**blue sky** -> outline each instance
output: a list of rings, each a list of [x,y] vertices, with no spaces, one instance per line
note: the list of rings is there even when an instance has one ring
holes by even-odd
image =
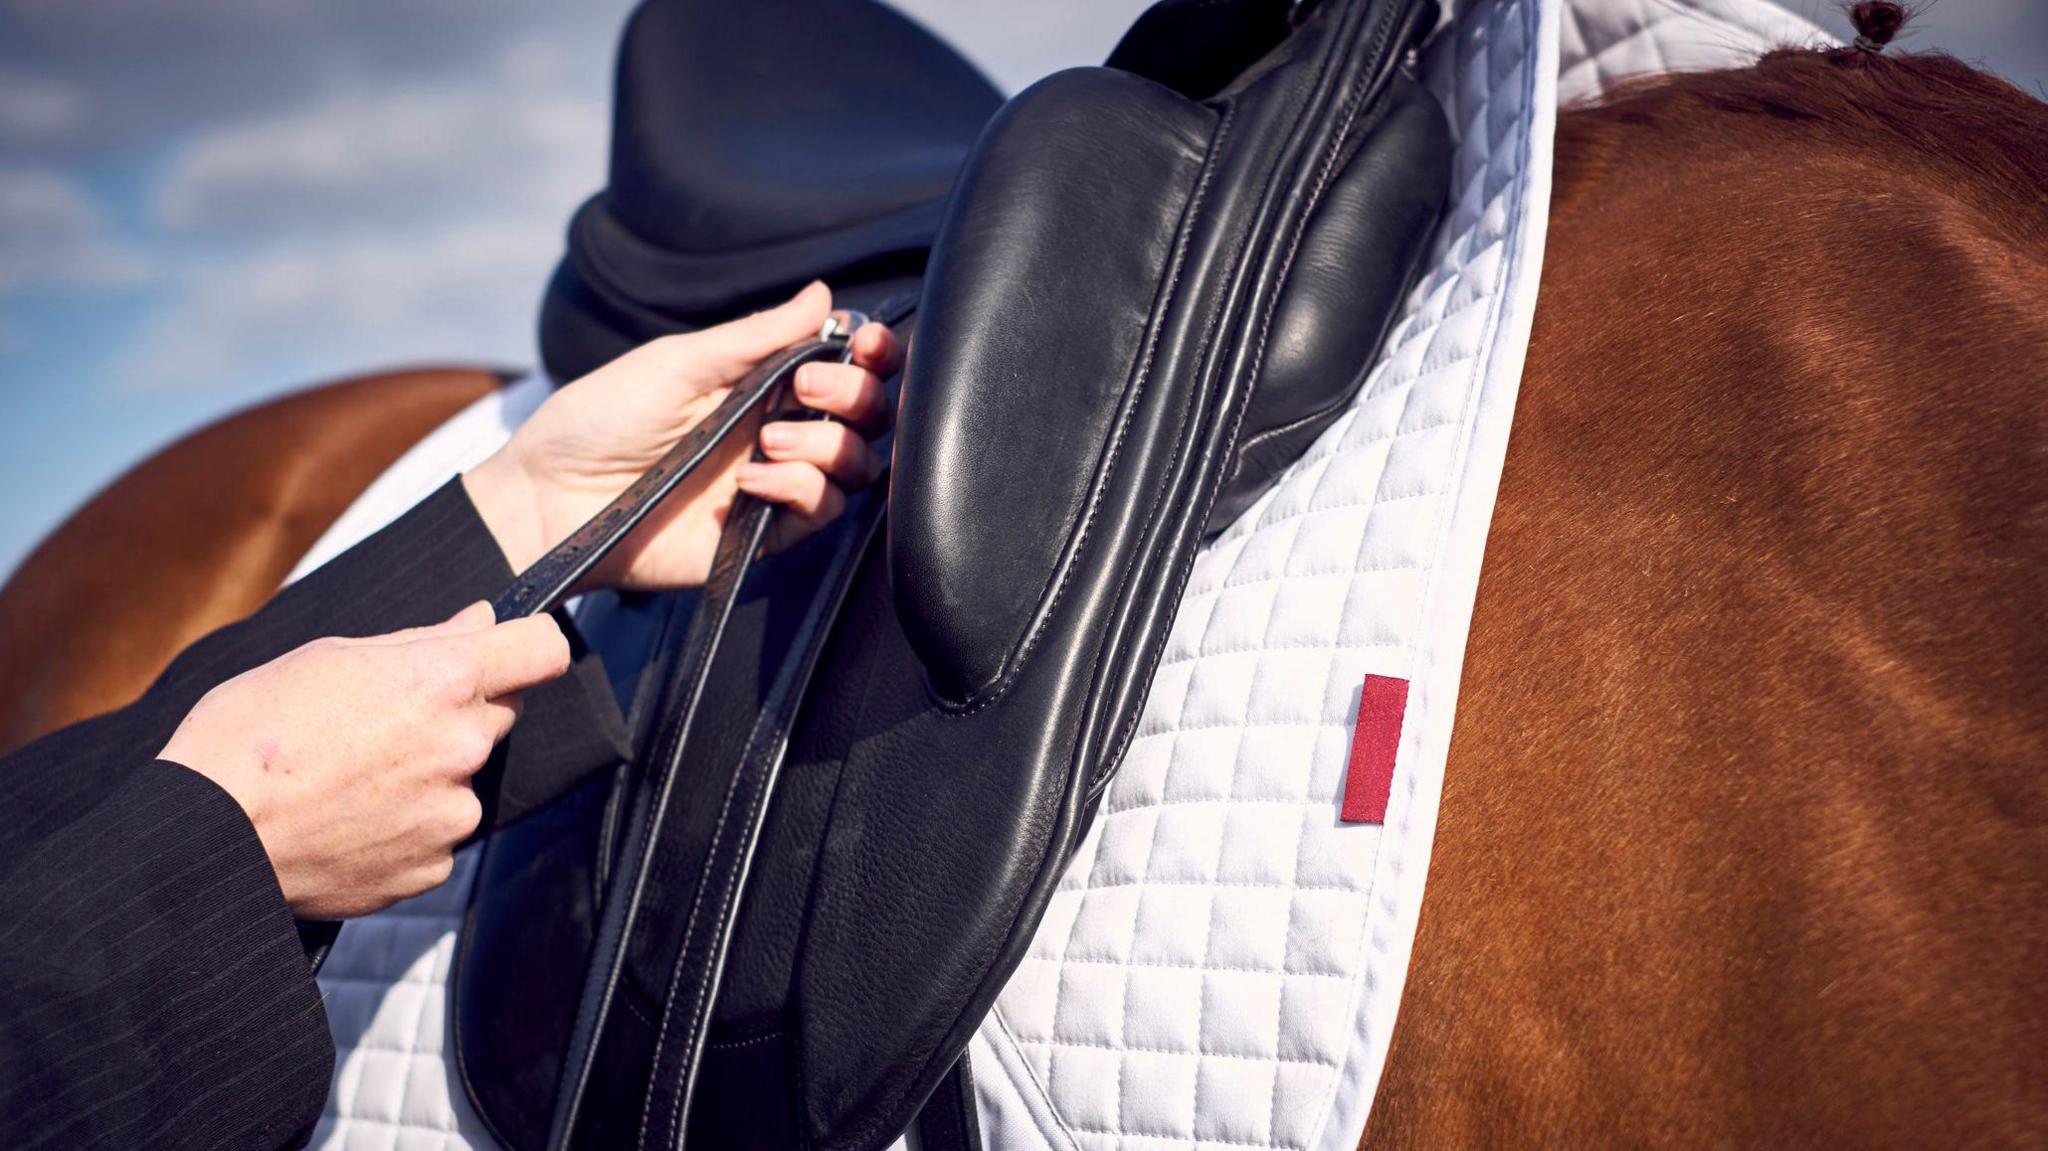
[[[0,0],[0,575],[74,506],[128,465],[185,431],[260,398],[353,371],[423,362],[531,364],[533,311],[571,209],[602,182],[611,55],[628,0]],[[907,0],[1013,87],[1050,68],[1100,56],[1137,1]],[[1935,0],[1909,43],[1982,60],[2039,92],[2048,81],[2048,4],[2037,0]],[[1790,0],[1786,6],[1843,27],[1822,0]]]
[[[570,209],[602,181],[610,59],[625,0],[449,0],[439,4],[379,0],[0,0],[0,571],[6,570],[64,513],[123,468],[182,432],[251,401],[344,372],[432,360],[523,364],[531,361],[531,314]]]

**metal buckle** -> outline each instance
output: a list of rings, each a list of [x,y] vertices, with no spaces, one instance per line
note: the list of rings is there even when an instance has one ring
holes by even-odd
[[[838,309],[829,314],[821,325],[818,336],[818,340],[850,339],[852,334],[869,321],[869,317],[863,313],[853,309]]]

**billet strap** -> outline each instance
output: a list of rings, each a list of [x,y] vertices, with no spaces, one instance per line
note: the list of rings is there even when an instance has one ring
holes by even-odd
[[[493,602],[494,615],[501,622],[552,610],[571,595],[576,585],[758,409],[774,397],[781,397],[798,367],[822,359],[843,362],[850,360],[850,336],[866,318],[857,313],[834,313],[817,338],[794,345],[761,363],[739,382],[713,412],[682,437],[662,458],[607,506],[516,577]]]
[[[687,902],[687,915],[680,915],[680,944],[670,967],[669,990],[661,1009],[661,1033],[653,1053],[639,1128],[639,1147],[684,1149],[699,1066],[707,1039],[744,888],[796,719],[831,631],[865,557],[879,538],[885,501],[871,492],[848,512],[848,529],[841,531],[786,656],[775,663],[775,674],[740,754],[696,759],[697,743],[669,745],[668,758],[656,765],[666,781],[689,773],[691,798],[699,802],[718,796],[717,831],[708,844]],[[665,793],[660,803],[677,802]]]
[[[796,370],[806,363],[824,360],[849,361],[851,336],[868,318],[859,312],[839,311],[828,317],[816,338],[796,344],[760,363],[741,380],[713,412],[684,435],[667,453],[595,516],[519,574],[491,603],[499,623],[551,611],[571,595],[577,584],[759,408],[778,413]],[[342,926],[337,922],[300,922],[297,928],[312,971],[319,974]],[[741,494],[737,498],[721,542],[720,557],[741,519],[741,502],[758,503]],[[760,505],[752,514],[760,520],[751,530],[764,537],[772,507]],[[753,552],[734,562],[730,576],[735,593]],[[716,559],[705,589],[707,606],[719,574]]]
[[[664,770],[641,793],[652,800],[631,805],[624,841],[630,846],[607,884],[594,949],[558,1087],[548,1146],[553,1150],[572,1146],[582,1103],[624,963],[626,941],[647,890],[647,860],[661,833],[661,825],[675,781],[673,770]],[[772,518],[772,507],[743,494],[736,495],[696,609],[691,618],[671,679],[663,686],[660,713],[662,721],[656,763],[673,766],[694,722],[711,664],[739,591]]]
[[[711,665],[749,569],[763,547],[775,506],[736,492],[699,600],[657,705],[656,777],[647,781],[629,812],[625,841],[630,847],[607,882],[594,949],[557,1093],[548,1146],[565,1149],[572,1144],[581,1107],[625,957],[624,945],[646,894],[646,865],[674,788],[675,767],[693,726]],[[836,313],[816,339],[788,348],[753,370],[715,410],[609,506],[519,576],[493,606],[500,620],[552,609],[614,547],[740,426],[748,414],[782,393],[797,369],[806,363],[830,358],[844,363],[851,358],[850,337],[866,317]]]

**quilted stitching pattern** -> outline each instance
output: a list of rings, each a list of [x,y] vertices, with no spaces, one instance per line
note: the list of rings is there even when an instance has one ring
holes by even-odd
[[[327,1108],[314,1133],[312,1145],[360,1151],[450,1151],[488,1145],[456,1079],[453,1059],[446,1058],[448,978],[458,925],[476,869],[477,848],[459,852],[451,878],[440,887],[352,924],[345,930],[319,978],[337,1048],[336,1077]]]
[[[983,1040],[1013,1046],[1060,1129],[1042,1132],[1048,1143],[1084,1148],[1183,1146],[1308,1148],[1321,1130],[1350,1041],[1369,959],[1375,865],[1389,827],[1339,825],[1335,814],[1363,675],[1409,676],[1464,425],[1498,309],[1498,280],[1528,146],[1524,95],[1533,4],[1509,0],[1472,9],[1431,61],[1430,78],[1458,136],[1452,204],[1429,263],[1358,402],[1245,517],[1199,557],[1135,741],[1022,966],[1002,995]]]

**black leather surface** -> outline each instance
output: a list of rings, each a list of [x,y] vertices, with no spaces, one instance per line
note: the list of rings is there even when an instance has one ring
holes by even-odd
[[[1145,11],[1113,50],[1106,66],[1151,79],[1192,100],[1206,100],[1234,82],[1290,34],[1296,0],[1162,0]]]
[[[996,116],[957,180],[923,286],[923,310],[904,380],[885,531],[867,536],[792,727],[756,721],[790,655],[789,619],[839,588],[797,575],[749,590],[711,667],[697,725],[622,794],[644,805],[648,778],[675,781],[662,833],[622,839],[619,859],[645,857],[611,999],[551,1119],[574,1146],[881,1148],[903,1131],[955,1061],[1017,961],[1134,730],[1197,547],[1259,496],[1358,389],[1434,224],[1448,181],[1449,138],[1437,107],[1399,68],[1436,13],[1429,0],[1323,0],[1298,27],[1274,29],[1272,0],[1235,0],[1236,17],[1177,0],[1136,29],[1118,57],[1158,77],[1084,68],[1044,80]],[[548,886],[587,885],[608,854],[587,828],[530,850],[583,852],[583,861],[491,869],[475,898],[497,916],[562,905],[562,939],[500,931],[532,968],[466,961],[458,983],[460,1052],[505,1023],[482,1010],[525,994],[574,996],[556,974],[589,939],[588,916]],[[746,220],[747,171],[722,175],[701,213],[679,202],[640,208],[675,236],[786,242],[782,224]],[[545,1054],[515,1043],[505,1061],[464,1060],[504,1082],[468,1086],[514,1149],[530,1148],[535,1108],[507,1097],[544,1074]],[[761,202],[812,229],[846,222],[782,189]],[[1251,31],[1206,38],[1176,63],[1173,30],[1187,21]],[[672,323],[691,288],[675,287],[646,314]],[[1278,45],[1252,60],[1258,36]]]
[[[883,299],[913,287],[937,229],[952,176],[1002,96],[948,46],[890,7],[865,0],[648,0],[634,13],[619,56],[609,186],[581,208],[570,225],[569,248],[544,301],[539,325],[543,360],[556,381],[571,381],[650,338],[717,322],[785,296],[815,277],[832,282],[840,305],[870,311]]]
[[[700,1052],[709,1035],[713,1001],[722,978],[727,945],[765,811],[789,742],[789,730],[857,559],[879,516],[879,497],[861,497],[815,551],[823,557],[807,587],[795,589],[786,570],[771,585],[743,634],[730,636],[714,656],[695,723],[655,765],[674,785],[673,797],[649,797],[660,828],[626,846],[644,861],[645,899],[624,938],[613,1013],[597,1037],[587,1097],[572,1115],[577,1146],[675,1146],[689,1113]],[[761,1057],[743,1042],[749,1062]],[[641,1091],[619,1088],[644,1081]]]
[[[470,905],[455,961],[452,1039],[459,1073],[480,1114],[499,1141],[508,1148],[534,1148],[545,1142],[562,1061],[578,1004],[573,991],[583,980],[600,897],[597,869],[614,781],[610,776],[593,782],[538,813],[499,831],[486,841],[475,888],[483,896]],[[477,963],[501,965],[498,978],[473,978]],[[517,907],[501,906],[491,897],[519,893]]]
[[[1275,453],[1234,459],[1239,432],[1263,445],[1324,420],[1357,388],[1439,210],[1448,174],[1447,134],[1433,103],[1394,72],[1407,44],[1434,16],[1421,5],[1332,3],[1251,80],[1202,108],[1143,81],[1087,69],[1050,78],[998,118],[962,179],[926,283],[923,326],[904,385],[887,555],[869,561],[819,673],[817,698],[798,727],[735,939],[715,1037],[775,1032],[787,1053],[806,1146],[875,1147],[896,1135],[957,1054],[1020,953],[1129,736],[1217,493],[1248,504],[1287,461]],[[700,1145],[747,1145],[745,1122],[704,1102],[692,1122]],[[1032,363],[1078,364],[1084,380],[1043,379]],[[1023,353],[1056,323],[1060,348]],[[1301,329],[1343,322],[1327,341]],[[728,1076],[714,1047],[705,1073]],[[1095,206],[1106,195],[1147,205]]]
[[[962,705],[997,684],[1072,569],[1102,487],[1117,469],[1125,433],[1149,369],[1148,324],[1174,282],[1175,242],[1218,117],[1149,81],[1109,69],[1078,69],[1051,77],[1018,96],[991,124],[966,172],[932,263],[917,346],[902,396],[889,533],[897,610],[927,673],[943,698]]]
[[[1208,531],[1217,533],[1236,520],[1351,403],[1372,364],[1427,247],[1442,207],[1453,148],[1441,112],[1407,75],[1394,76],[1377,124],[1350,154],[1307,225],[1288,270],[1237,447],[1238,459],[1209,517]],[[1436,172],[1437,181],[1417,177]]]

